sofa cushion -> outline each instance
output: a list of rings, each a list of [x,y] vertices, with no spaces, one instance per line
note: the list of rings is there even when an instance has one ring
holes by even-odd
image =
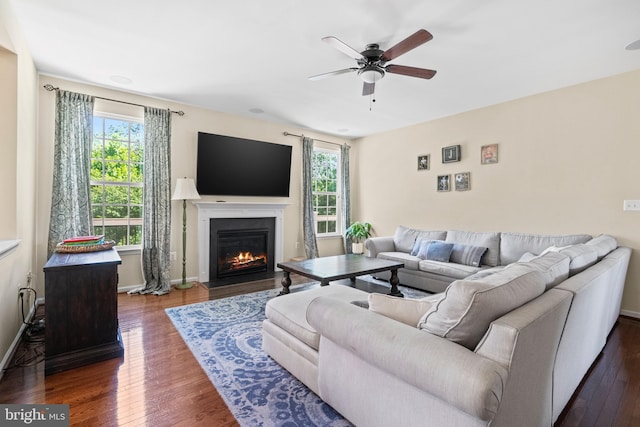
[[[449,285],[441,299],[424,315],[418,324],[419,328],[430,333],[443,337],[473,350],[485,333],[491,322],[542,294],[545,289],[544,278],[540,272],[528,266],[514,264],[496,273],[479,280],[458,280]]]
[[[435,302],[421,299],[412,299],[376,293],[372,293],[368,295],[368,306],[369,310],[380,314],[392,319],[406,324],[415,327],[422,316],[430,309]]]
[[[419,260],[418,269],[422,271],[445,276],[456,279],[460,279],[465,278],[482,270],[484,267],[477,267],[447,262],[442,262],[430,260]]]
[[[273,298],[268,301],[265,309],[265,316],[274,324],[300,340],[313,349],[318,349],[320,337],[316,330],[311,327],[306,319],[306,310],[310,302],[319,296],[323,296],[345,302],[358,301],[367,299],[367,293],[363,291],[346,286],[336,285],[334,286],[327,286],[288,294]]]
[[[397,227],[393,236],[393,240],[395,245],[395,250],[401,252],[411,253],[412,250],[416,241],[421,240],[444,240],[446,236],[446,231],[432,231],[418,230],[400,225]]]
[[[481,258],[487,249],[486,247],[458,244],[454,244],[452,250],[451,255],[449,261],[455,263],[473,266],[478,267],[480,264]]]
[[[500,264],[507,265],[519,260],[522,255],[528,252],[538,255],[551,246],[567,246],[586,242],[591,239],[591,236],[586,234],[566,235],[538,235],[522,233],[516,233],[502,232],[500,236]]]
[[[476,232],[452,230],[447,232],[445,242],[456,243],[466,245],[478,246],[487,248],[481,260],[481,264],[492,266],[499,265],[499,256],[500,234],[496,232]]]
[[[550,252],[543,255],[537,256],[523,263],[541,272],[545,281],[545,290],[549,290],[568,278],[569,274],[570,260],[569,256],[560,252]]]
[[[453,244],[440,241],[423,241],[423,242],[417,255],[418,258],[443,262],[449,262],[449,261],[453,247]]]
[[[399,262],[402,262],[407,269],[415,270],[419,270],[419,263],[421,259],[408,253],[402,252],[382,252],[377,255],[378,258]]]
[[[570,257],[569,275],[572,276],[583,271],[597,262],[598,252],[594,245],[578,244],[562,248],[559,248],[559,252]]]
[[[602,259],[605,256],[610,252],[617,248],[617,241],[613,236],[602,234],[585,243],[587,245],[592,246],[596,249],[597,253],[598,260]]]

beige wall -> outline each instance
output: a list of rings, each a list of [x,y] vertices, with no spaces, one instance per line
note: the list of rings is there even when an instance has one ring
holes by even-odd
[[[354,207],[357,219],[370,221],[378,235],[390,235],[398,224],[429,229],[463,229],[485,231],[491,230],[556,234],[568,233],[613,234],[620,244],[634,248],[624,295],[623,310],[640,315],[640,212],[622,212],[623,199],[640,199],[640,121],[637,117],[640,110],[640,71],[629,73],[477,110],[362,139],[355,144],[353,163],[357,165],[354,175]],[[471,172],[471,191],[440,193],[436,191],[436,175],[459,173]],[[499,143],[499,164],[480,165],[481,145]],[[455,163],[441,164],[441,147],[457,144],[462,146],[462,161]],[[417,171],[417,155],[431,154],[431,170]]]
[[[0,257],[0,361],[6,363],[8,354],[18,334],[22,324],[21,309],[18,297],[18,287],[27,285],[27,276],[34,268],[35,217],[36,213],[35,197],[36,155],[36,114],[37,94],[36,89],[37,77],[34,65],[29,53],[24,47],[20,33],[15,24],[15,14],[10,3],[5,0],[0,0],[0,98],[0,148],[2,152],[2,178],[0,182],[0,188],[3,198],[3,205],[0,209],[0,220],[3,224],[0,239],[20,240],[19,246]],[[25,303],[25,310],[29,309],[30,300]]]
[[[40,76],[39,139],[38,218],[38,284],[43,282],[42,267],[46,261],[46,244],[50,205],[55,114],[55,93],[45,91],[42,86],[49,83],[62,89],[140,104],[185,111],[185,116],[172,115],[172,142],[171,153],[172,187],[178,177],[195,177],[196,167],[197,131],[254,139],[293,146],[290,198],[271,198],[223,197],[226,201],[277,201],[291,204],[285,209],[284,226],[284,259],[303,255],[301,215],[301,144],[298,138],[283,135],[284,130],[297,134],[304,133],[310,137],[345,142],[340,139],[265,121],[230,115],[205,109],[93,86],[46,76]],[[182,278],[182,203],[173,202],[172,214],[171,250],[177,252],[177,261],[172,261],[171,276],[175,281]],[[197,278],[197,208],[188,202],[187,207],[187,278]],[[124,263],[119,267],[120,287],[126,288],[143,284],[139,252],[120,253]],[[111,102],[96,100],[96,111],[142,117],[142,108]],[[340,239],[327,239],[319,242],[321,255],[337,254],[341,250]],[[221,197],[205,196],[204,200],[216,201]]]

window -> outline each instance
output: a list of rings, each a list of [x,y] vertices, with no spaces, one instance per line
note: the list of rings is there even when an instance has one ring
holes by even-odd
[[[337,235],[341,235],[341,226],[339,204],[339,175],[340,155],[340,151],[314,148],[312,163],[312,185],[313,207],[315,215],[316,232],[318,236]]]
[[[94,233],[104,234],[106,239],[115,241],[117,246],[121,247],[142,245],[143,162],[144,158],[144,124],[135,119],[96,113],[94,117],[94,135],[91,158],[91,198]]]

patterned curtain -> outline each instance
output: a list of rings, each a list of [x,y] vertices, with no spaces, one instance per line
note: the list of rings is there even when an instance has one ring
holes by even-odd
[[[341,211],[343,222],[343,229],[346,229],[351,223],[351,211],[350,188],[349,161],[350,146],[344,143],[341,147],[341,204]],[[346,237],[343,239],[344,243],[344,249],[347,254],[352,253],[351,239]]]
[[[162,295],[169,293],[171,289],[170,278],[170,230],[171,223],[170,170],[170,143],[171,115],[170,111],[145,106],[144,122],[145,130],[144,155],[143,229],[142,268],[146,287],[129,291],[133,293]]]
[[[312,185],[312,168],[313,146],[313,139],[306,137],[302,137],[303,147],[303,230],[305,250],[307,258],[315,258],[319,257],[316,238],[313,204]]]
[[[48,257],[52,256],[58,242],[70,237],[89,235],[93,232],[90,201],[90,162],[93,131],[93,109],[95,98],[91,96],[62,90],[56,90],[56,109],[54,155],[53,181],[48,244]]]

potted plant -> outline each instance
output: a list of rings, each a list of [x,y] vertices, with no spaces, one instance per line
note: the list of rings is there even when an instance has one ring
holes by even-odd
[[[363,240],[371,236],[371,224],[367,222],[363,223],[356,221],[349,226],[345,231],[345,236],[352,239],[352,252],[355,254],[360,254],[364,253],[364,249]]]

